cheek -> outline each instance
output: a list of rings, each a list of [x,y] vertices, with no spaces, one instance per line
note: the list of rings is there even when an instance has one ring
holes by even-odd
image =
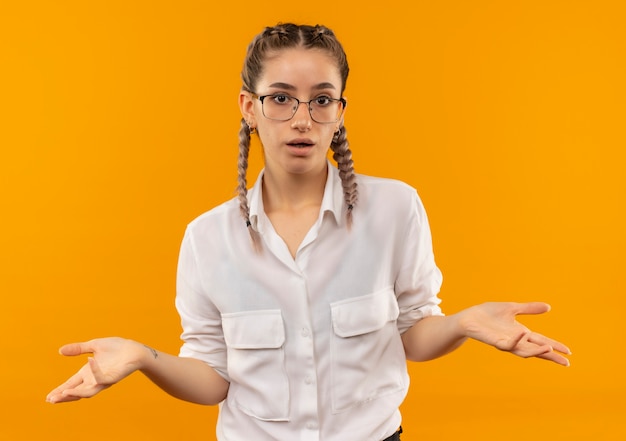
[[[272,133],[273,132],[266,127],[261,126],[257,128],[257,132],[256,136],[258,137],[259,143],[264,153],[267,148],[271,149],[274,144]]]
[[[330,127],[326,133],[325,131],[324,137],[325,143],[329,148],[335,134],[335,128],[333,127],[331,129]]]

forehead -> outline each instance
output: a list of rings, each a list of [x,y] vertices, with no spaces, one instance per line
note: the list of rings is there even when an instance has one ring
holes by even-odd
[[[289,84],[299,89],[306,89],[322,83],[331,83],[337,90],[341,90],[341,77],[337,63],[326,51],[319,49],[291,48],[269,53],[264,62],[263,71],[258,82],[259,87],[268,87],[274,83],[284,83]]]

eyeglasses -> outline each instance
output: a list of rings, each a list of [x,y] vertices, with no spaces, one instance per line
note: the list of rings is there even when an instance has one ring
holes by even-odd
[[[298,109],[300,104],[306,104],[308,108],[311,119],[316,122],[321,123],[335,123],[340,119],[347,104],[344,98],[337,99],[322,95],[306,102],[282,93],[260,96],[252,92],[251,96],[257,99],[261,102],[263,115],[269,119],[279,121],[287,121],[293,118]]]

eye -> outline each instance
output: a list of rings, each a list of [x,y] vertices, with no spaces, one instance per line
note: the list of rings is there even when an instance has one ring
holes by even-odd
[[[293,100],[290,96],[283,94],[274,94],[276,95],[271,95],[272,102],[279,105],[288,104]]]
[[[332,102],[332,98],[331,98],[327,96],[319,96],[314,99],[313,103],[317,106],[324,107],[330,105]]]

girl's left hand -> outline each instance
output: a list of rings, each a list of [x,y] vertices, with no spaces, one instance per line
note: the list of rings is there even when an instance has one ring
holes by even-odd
[[[471,307],[459,313],[459,322],[467,337],[480,341],[493,346],[502,351],[507,351],[524,358],[536,357],[554,362],[564,366],[569,366],[569,361],[563,354],[567,355],[571,354],[569,348],[562,343],[530,330],[515,320],[517,315],[530,314],[541,314],[549,311],[551,306],[542,302],[516,303],[512,302],[489,302]]]

